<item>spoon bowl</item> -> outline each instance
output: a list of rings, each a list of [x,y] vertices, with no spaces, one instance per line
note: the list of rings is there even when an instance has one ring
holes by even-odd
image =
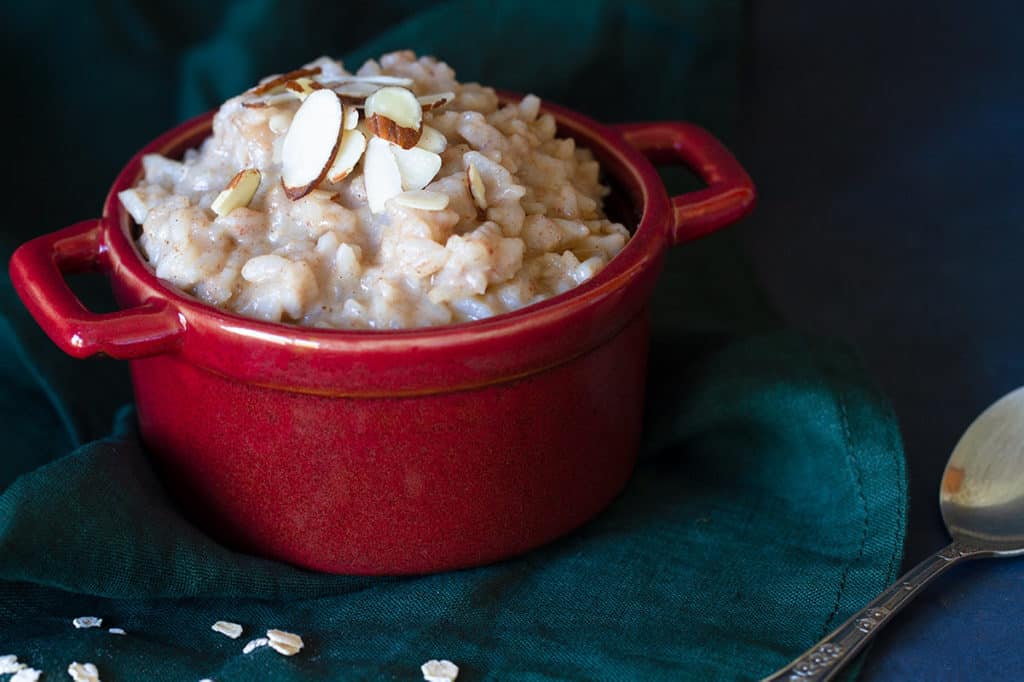
[[[953,542],[915,566],[874,600],[793,662],[762,681],[818,682],[831,679],[857,654],[884,625],[931,581],[962,560],[983,557],[1008,557],[1024,555],[1024,386],[999,399],[977,417],[960,438],[946,465],[939,491],[940,511]]]
[[[962,436],[954,449],[945,469],[939,495],[941,512],[946,526],[955,543],[963,549],[970,548],[979,554],[1015,556],[1024,554],[1024,386],[1004,396],[979,415]]]

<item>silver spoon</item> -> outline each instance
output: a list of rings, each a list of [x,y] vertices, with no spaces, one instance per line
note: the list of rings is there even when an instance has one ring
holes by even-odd
[[[967,558],[1024,556],[1024,390],[1023,386],[1004,396],[985,410],[969,427],[956,445],[944,471],[939,496],[941,514],[953,542],[914,567],[874,600],[793,662],[762,681],[818,682],[830,679],[864,647],[871,638],[929,583],[952,566]]]

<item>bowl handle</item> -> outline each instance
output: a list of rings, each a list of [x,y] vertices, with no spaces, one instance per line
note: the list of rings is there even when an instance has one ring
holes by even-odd
[[[674,215],[670,238],[673,244],[683,243],[713,232],[743,217],[752,210],[755,200],[755,190],[752,180],[728,150],[706,130],[692,124],[677,122],[626,123],[614,126],[627,142],[655,163],[683,162],[709,186],[701,190],[672,197],[671,202]]]
[[[98,314],[88,311],[69,288],[63,277],[66,273],[88,271],[110,271],[103,236],[103,220],[88,220],[37,238],[24,244],[15,251],[10,262],[10,273],[13,285],[26,307],[47,335],[66,353],[79,358],[104,353],[115,358],[137,358],[167,352],[177,348],[184,332],[184,324],[173,307],[166,301],[150,301],[136,307],[111,313]]]

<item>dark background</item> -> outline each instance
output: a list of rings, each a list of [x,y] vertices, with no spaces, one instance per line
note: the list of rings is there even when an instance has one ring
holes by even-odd
[[[736,119],[701,106],[702,93],[689,93],[688,115],[727,137],[759,187],[759,208],[734,233],[773,305],[796,328],[846,339],[859,348],[877,381],[891,397],[904,434],[911,502],[905,562],[914,563],[947,542],[937,510],[937,488],[946,457],[971,419],[998,396],[1024,383],[1024,320],[1020,298],[1024,277],[1024,49],[1024,10],[1017,2],[915,2],[781,0],[749,3]],[[157,133],[247,85],[220,80],[215,64],[231,46],[205,39],[212,32],[246,33],[244,3],[234,3],[211,22],[189,22],[181,17],[208,17],[214,3],[178,2],[171,35],[151,35],[145,29],[169,10],[125,2],[20,5],[18,30],[5,33],[0,55],[8,65],[7,98],[18,105],[20,120],[7,122],[9,159],[31,159],[42,135],[64,155],[41,163],[5,163],[4,180],[8,196],[39,203],[46,216],[41,225],[10,225],[0,233],[4,255],[22,238],[91,216],[124,159]],[[1024,646],[1024,562],[983,562],[959,569],[925,594],[882,635],[866,666],[866,679],[1003,679],[1014,671]],[[281,10],[281,41],[248,54],[254,74],[268,73],[323,52],[336,54],[356,49],[363,41],[339,39],[336,28],[344,14],[346,36],[370,36],[426,2],[391,2],[376,8],[373,21],[355,19],[344,3],[325,3],[319,15]],[[64,79],[64,101],[32,99],[38,78]],[[98,126],[87,135],[64,124],[69,112],[82,108]],[[114,371],[101,361],[72,367],[102,383]],[[97,436],[109,428],[109,414],[83,408]],[[111,31],[118,49],[99,49],[82,37]],[[124,133],[131,110],[146,110],[146,124]],[[58,49],[70,58],[58,68],[44,56]],[[649,106],[655,113],[673,93],[659,93]],[[164,83],[141,77],[155,70],[170,74]],[[593,77],[574,80],[581,91],[594,88]],[[612,99],[605,120],[622,119]],[[477,65],[484,77],[501,64]],[[717,74],[725,89],[735,74]],[[180,93],[179,80],[200,84]],[[465,64],[470,57],[446,55],[455,64]],[[302,43],[288,41],[298,31],[306,37]],[[608,60],[618,59],[610,42]]]
[[[739,152],[759,187],[760,203],[755,215],[738,228],[745,250],[772,301],[794,326],[850,340],[863,354],[870,370],[891,398],[902,428],[909,472],[910,512],[904,564],[911,565],[948,542],[938,511],[938,487],[945,460],[971,419],[998,397],[1024,383],[1024,52],[1024,5],[1007,2],[790,2],[754,2],[749,49],[750,77],[746,84]],[[1024,560],[980,563],[959,568],[928,592],[884,632],[867,663],[865,679],[1004,679],[1022,676],[1020,652],[1024,647]]]

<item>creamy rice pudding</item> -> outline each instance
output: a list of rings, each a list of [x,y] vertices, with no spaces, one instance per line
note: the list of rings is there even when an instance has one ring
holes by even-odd
[[[135,187],[118,195],[142,230],[138,243],[157,276],[212,305],[262,320],[340,329],[399,329],[477,320],[520,308],[563,292],[593,277],[627,243],[629,231],[605,217],[601,200],[609,191],[600,183],[598,162],[571,139],[557,137],[554,117],[540,112],[540,100],[532,95],[504,106],[490,87],[456,81],[454,71],[444,63],[403,50],[366,62],[352,75],[337,61],[322,57],[297,71],[264,80],[262,84],[224,103],[213,119],[213,135],[179,161],[152,154],[143,158],[144,176]]]

